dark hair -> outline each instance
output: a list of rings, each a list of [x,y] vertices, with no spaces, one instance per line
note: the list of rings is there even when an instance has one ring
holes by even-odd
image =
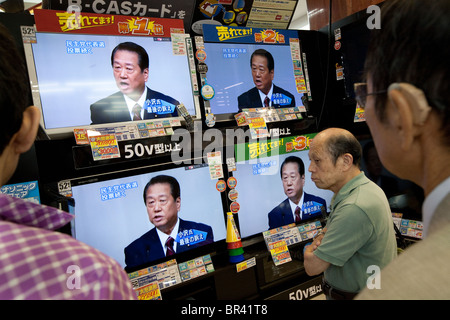
[[[272,55],[271,54],[271,53],[264,49],[257,49],[252,53],[250,61],[250,66],[252,66],[253,56],[255,55],[262,56],[266,58],[268,62],[268,67],[269,71],[272,71],[274,68],[274,60]]]
[[[325,146],[330,154],[332,158],[333,164],[336,164],[338,157],[347,153],[351,154],[353,158],[353,164],[359,168],[361,168],[361,161],[362,149],[361,145],[357,139],[350,133],[343,133],[330,136],[327,140]]]
[[[397,82],[407,82],[423,90],[431,107],[441,115],[445,139],[450,146],[450,65],[449,61],[450,53],[450,0],[391,0],[384,3],[381,10],[381,30],[374,29],[371,34],[371,38],[365,64],[365,77],[372,79],[373,91],[386,90],[390,84]],[[377,95],[376,100],[376,114],[380,121],[385,120],[385,108],[387,95]]]
[[[125,42],[118,44],[113,50],[111,56],[111,65],[115,64],[114,63],[114,56],[117,50],[123,50],[137,53],[138,57],[138,62],[140,69],[141,67],[141,72],[145,69],[149,67],[149,58],[148,54],[145,49],[141,46],[135,43],[131,42]]]
[[[175,200],[180,197],[180,186],[178,182],[174,177],[166,175],[159,175],[154,177],[145,185],[143,193],[144,203],[146,203],[146,194],[148,189],[151,185],[158,184],[169,184],[171,189],[171,194]]]
[[[303,162],[301,158],[294,156],[288,156],[283,162],[280,168],[280,175],[282,179],[282,171],[285,164],[290,163],[297,163],[300,176],[303,176],[305,173],[305,167]]]
[[[20,129],[22,123],[24,110],[30,106],[29,95],[28,77],[23,59],[23,55],[19,53],[14,40],[10,35],[8,30],[4,26],[0,24],[0,111],[1,115],[0,120],[0,154],[2,154],[5,148],[9,143],[14,134]]]

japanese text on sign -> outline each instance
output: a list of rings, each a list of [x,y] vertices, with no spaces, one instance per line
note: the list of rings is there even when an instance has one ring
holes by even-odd
[[[159,4],[155,4],[154,1],[148,1],[148,4],[143,1],[132,2],[128,1],[116,0],[107,1],[101,0],[86,1],[76,0],[67,0],[65,4],[63,0],[59,0],[58,2],[52,3],[52,8],[59,10],[67,10],[70,6],[75,5],[82,11],[88,11],[99,14],[131,15],[140,16],[151,16],[165,18],[185,19],[186,14],[186,10],[183,10],[182,5],[174,10],[172,4],[164,4],[163,2],[159,8]]]
[[[281,140],[277,140],[265,142],[261,142],[251,143],[248,145],[249,149],[249,153],[250,159],[254,159],[260,157],[260,156],[268,153],[273,150],[278,148],[283,145],[284,141],[283,139],[279,139]]]
[[[264,30],[260,33],[256,33],[254,34],[255,42],[271,43],[276,44],[274,43],[279,43],[283,44],[285,43],[285,39],[284,35],[280,33],[270,29],[265,29],[267,30]]]
[[[90,16],[79,14],[65,12],[61,13],[55,13],[59,19],[59,24],[61,28],[61,31],[65,32],[73,30],[89,28],[96,27],[102,27],[106,25],[110,25],[114,24],[114,16],[106,17],[102,17]]]
[[[252,28],[247,29],[241,28],[235,28],[224,26],[217,26],[216,28],[219,39],[221,41],[238,38],[242,37],[246,37],[250,35],[252,35]]]

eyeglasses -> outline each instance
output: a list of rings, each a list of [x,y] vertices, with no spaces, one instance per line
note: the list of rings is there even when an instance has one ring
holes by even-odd
[[[369,93],[367,93],[367,83],[355,83],[354,86],[355,98],[361,108],[365,108],[366,104],[366,97],[370,95],[376,95],[383,94],[387,93],[387,90],[383,90]]]
[[[354,86],[355,98],[361,108],[365,108],[366,104],[366,97],[370,95],[375,95],[388,93],[389,89],[370,93],[367,93],[367,83],[355,83]],[[443,111],[446,109],[446,106],[442,99],[437,98],[433,98],[427,97],[425,93],[421,89],[417,88],[415,89],[419,90],[425,97],[427,105],[432,106],[438,110]],[[390,88],[397,83],[393,83],[388,87]]]

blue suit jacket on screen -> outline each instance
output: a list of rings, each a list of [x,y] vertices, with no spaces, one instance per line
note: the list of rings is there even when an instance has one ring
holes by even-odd
[[[91,116],[91,124],[100,124],[118,122],[132,121],[123,93],[119,91],[107,97],[96,102],[90,106]],[[147,93],[146,100],[158,99],[166,101],[176,106],[180,104],[179,102],[171,97],[150,89],[147,86]],[[162,118],[178,116],[177,108],[174,113],[154,115],[154,113],[150,113],[145,110],[143,120],[147,119]]]
[[[243,93],[238,97],[238,104],[239,112],[246,108],[259,108],[263,107],[261,99],[257,88],[255,87]],[[295,98],[292,94],[285,90],[273,84],[273,94],[280,93],[290,98],[292,102],[288,105],[284,105],[274,104],[271,106],[277,108],[275,107],[286,108],[291,107],[291,108],[295,107]]]
[[[269,229],[273,229],[279,227],[290,224],[295,222],[293,214],[290,206],[289,199],[287,198],[272,210],[268,215],[269,225]],[[303,202],[305,203],[310,201],[315,202],[321,204],[324,208],[326,213],[326,202],[324,199],[304,192],[304,198]],[[309,213],[303,212],[302,215],[302,221],[314,219],[318,218],[322,215],[322,211]]]
[[[139,238],[135,240],[124,249],[126,268],[131,268],[143,265],[155,260],[160,259],[165,257],[165,253],[155,227]],[[211,227],[207,225],[190,221],[187,221],[180,219],[178,233],[187,230],[196,230],[206,232],[207,236],[205,240],[199,243],[196,243],[192,245],[177,245],[176,249],[178,253],[193,249],[208,244],[213,243],[213,232]]]

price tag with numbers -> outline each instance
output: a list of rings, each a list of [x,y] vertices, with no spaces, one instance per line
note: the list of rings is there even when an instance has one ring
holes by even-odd
[[[21,30],[22,38],[24,43],[37,43],[35,31],[36,33],[36,31],[34,27],[32,26],[21,26]]]
[[[58,190],[59,194],[64,195],[62,196],[67,196],[71,197],[72,195],[71,183],[70,180],[63,180],[58,182]]]

